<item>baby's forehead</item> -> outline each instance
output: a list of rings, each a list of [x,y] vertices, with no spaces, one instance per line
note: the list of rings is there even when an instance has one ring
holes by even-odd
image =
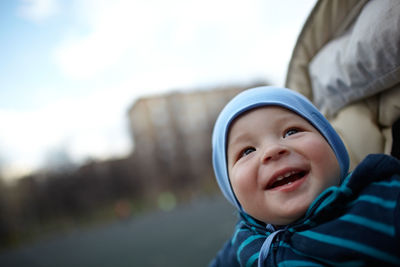
[[[246,122],[246,120],[250,119],[258,113],[260,114],[259,117],[263,117],[265,114],[265,118],[274,121],[275,118],[277,122],[285,122],[281,119],[288,120],[300,120],[310,125],[315,128],[312,123],[310,123],[307,119],[295,112],[289,108],[276,105],[268,105],[264,106],[259,106],[245,111],[235,117],[231,122],[227,130],[228,135],[233,127],[235,125],[241,122]],[[268,113],[266,113],[263,115],[256,111],[262,111],[267,109]]]

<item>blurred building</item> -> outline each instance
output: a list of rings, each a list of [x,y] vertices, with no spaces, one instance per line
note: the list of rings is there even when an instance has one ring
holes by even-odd
[[[46,221],[51,221],[56,224],[64,221],[68,223],[77,222],[82,215],[88,218],[97,211],[106,210],[111,206],[115,206],[116,217],[123,218],[130,215],[133,210],[140,211],[158,204],[161,196],[170,196],[180,201],[201,194],[214,192],[218,190],[213,173],[211,159],[211,136],[214,123],[223,106],[235,95],[249,86],[220,88],[187,92],[177,92],[138,99],[128,111],[132,138],[135,145],[133,153],[125,158],[117,158],[101,161],[89,161],[81,166],[59,165],[57,169],[49,169],[21,178],[15,185],[6,187],[0,182],[0,247],[21,241],[39,231],[49,231]],[[64,158],[56,154],[57,160]]]
[[[132,136],[135,145],[133,156],[136,161],[140,161],[140,165],[147,184],[157,191],[174,186],[181,186],[199,187],[204,180],[209,180],[212,176],[211,153],[211,140],[212,128],[219,113],[223,107],[234,95],[248,87],[237,87],[218,88],[213,90],[202,90],[186,92],[177,92],[138,99],[129,110],[129,119]]]

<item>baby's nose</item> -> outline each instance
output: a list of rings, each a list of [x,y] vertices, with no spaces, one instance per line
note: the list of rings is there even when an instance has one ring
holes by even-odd
[[[287,153],[288,155],[288,150],[287,148],[283,146],[278,144],[274,144],[274,145],[271,146],[271,145],[266,148],[263,154],[262,160],[264,163],[266,162],[280,159],[281,157],[286,155]]]

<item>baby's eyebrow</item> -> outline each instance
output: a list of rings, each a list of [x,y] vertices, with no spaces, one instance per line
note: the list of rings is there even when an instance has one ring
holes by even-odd
[[[240,143],[248,142],[250,138],[249,134],[247,133],[242,133],[238,135],[233,137],[229,136],[228,141],[228,146],[234,146],[242,144]]]

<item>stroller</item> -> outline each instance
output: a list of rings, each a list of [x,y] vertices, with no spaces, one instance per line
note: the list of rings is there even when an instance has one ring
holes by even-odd
[[[302,29],[292,54],[288,69],[285,86],[301,93],[310,99],[330,121],[344,141],[350,155],[350,169],[354,167],[367,155],[373,153],[385,153],[400,158],[400,15],[400,0],[318,0]]]

